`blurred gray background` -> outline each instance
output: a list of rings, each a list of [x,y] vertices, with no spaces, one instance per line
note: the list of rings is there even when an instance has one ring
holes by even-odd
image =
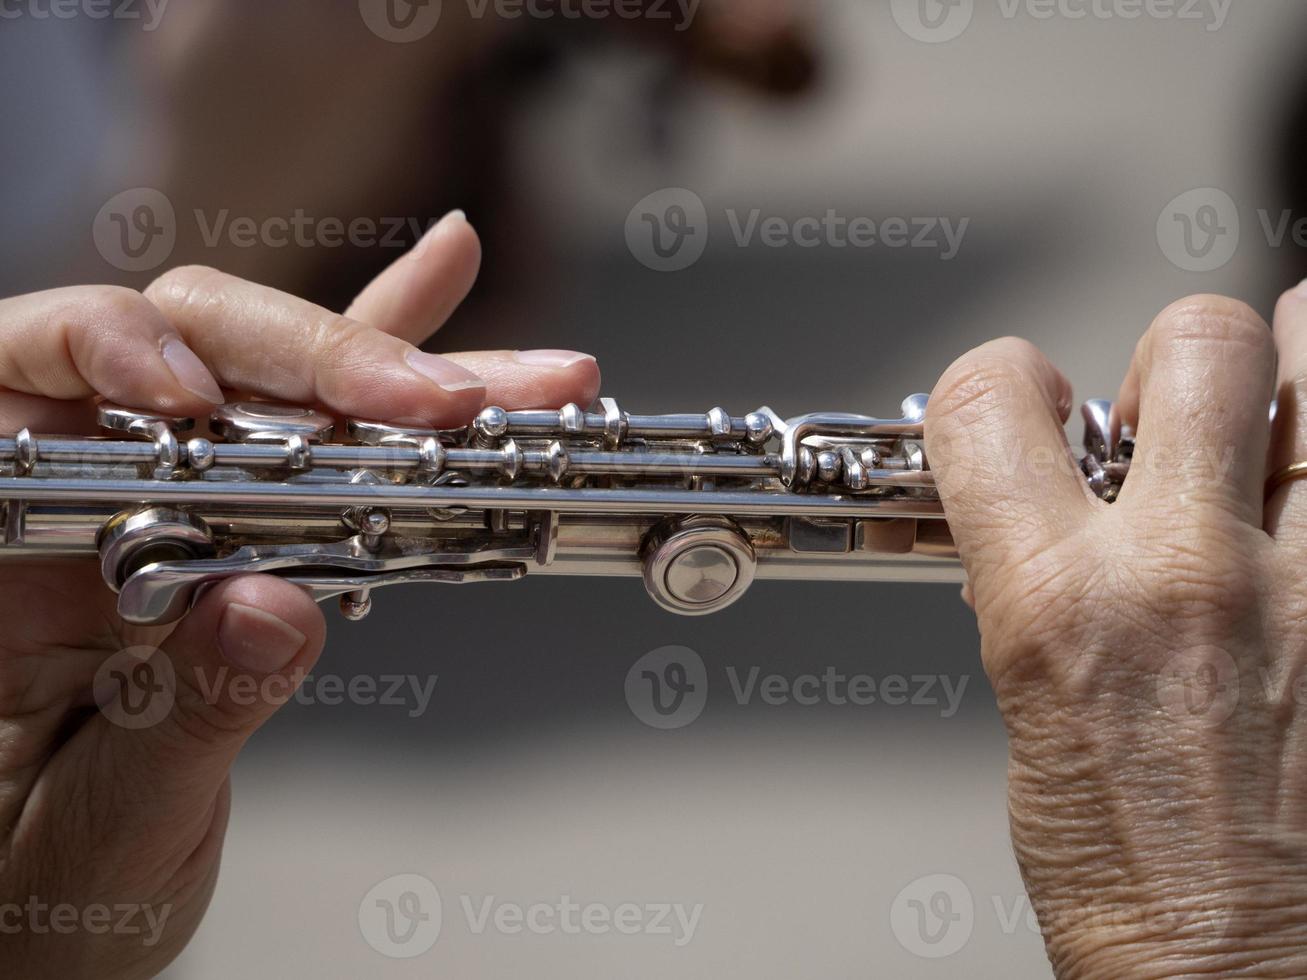
[[[1155,6],[1067,3],[1044,18],[1020,2],[703,2],[692,29],[522,17],[449,0],[429,36],[397,44],[369,28],[368,2],[232,4],[171,0],[155,30],[128,19],[18,17],[0,22],[0,294],[95,280],[144,285],[154,273],[126,273],[94,248],[93,221],[115,194],[143,186],[165,192],[179,214],[179,241],[164,265],[204,261],[341,307],[394,250],[206,246],[189,214],[435,217],[462,205],[486,238],[485,279],[433,348],[565,347],[598,355],[608,392],[633,411],[839,410],[888,414],[972,345],[1012,332],[1033,339],[1070,375],[1080,395],[1114,394],[1136,339],[1164,305],[1191,292],[1229,292],[1269,315],[1278,293],[1307,275],[1307,249],[1264,229],[1307,217],[1301,192],[1307,7],[1284,2]],[[205,926],[168,978],[532,977],[540,978],[1048,977],[1007,838],[1004,732],[979,665],[974,620],[951,587],[761,584],[728,612],[698,621],[660,613],[635,581],[534,579],[508,587],[383,592],[369,622],[333,621],[327,650],[305,702],[289,704],[241,758],[222,882]],[[767,216],[967,219],[962,247],[947,261],[936,248],[738,245],[726,212]],[[464,912],[491,903],[703,906],[691,940],[671,934],[477,928]],[[669,644],[691,648],[706,665],[707,705],[695,722],[668,732],[645,726],[623,694],[628,671],[646,653]],[[633,205],[660,188],[686,188],[705,202],[708,248],[689,269],[657,273],[638,261],[624,231]],[[444,900],[441,936],[422,956],[397,960],[374,949],[358,911],[375,886],[403,873],[425,876]],[[904,677],[909,704],[741,704],[731,682],[766,674]],[[436,677],[430,704],[335,703],[325,678]],[[1211,239],[1177,255],[1183,209]],[[946,705],[940,677],[964,693],[956,713]]]

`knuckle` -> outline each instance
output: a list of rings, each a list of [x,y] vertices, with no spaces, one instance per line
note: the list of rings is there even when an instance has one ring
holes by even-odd
[[[1025,374],[1017,361],[1003,355],[1002,350],[987,347],[978,350],[956,362],[945,372],[930,399],[927,411],[927,420],[953,419],[969,424],[983,417],[1012,398],[1026,382]]]
[[[1192,351],[1210,357],[1212,348],[1248,348],[1258,354],[1269,357],[1274,353],[1273,337],[1265,321],[1248,305],[1238,300],[1216,295],[1196,295],[1181,300],[1166,308],[1157,318],[1149,332],[1154,354],[1184,354]]]
[[[141,293],[124,287],[98,285],[78,289],[69,296],[66,304],[56,309],[50,324],[51,334],[63,348],[58,355],[102,394],[112,395],[116,383],[134,370],[142,343],[149,343],[166,329],[158,309]],[[32,362],[29,354],[15,352],[13,356],[19,362],[29,361],[28,376],[47,371],[46,366]]]
[[[155,309],[142,294],[130,288],[110,285],[96,285],[85,287],[79,291],[79,299],[82,304],[101,317],[111,319],[119,324],[132,322],[144,315],[151,315]]]
[[[156,278],[145,290],[144,296],[161,309],[181,310],[198,303],[202,303],[217,290],[226,278],[224,274],[210,267],[199,265],[174,267]]]
[[[80,288],[70,298],[70,302],[60,310],[58,326],[72,345],[86,341],[107,340],[111,341],[158,318],[158,311],[144,295],[129,288],[109,285],[98,285]]]
[[[363,367],[375,360],[378,342],[384,335],[367,324],[336,314],[327,314],[317,319],[309,328],[309,350],[319,371],[350,371],[355,368]]]

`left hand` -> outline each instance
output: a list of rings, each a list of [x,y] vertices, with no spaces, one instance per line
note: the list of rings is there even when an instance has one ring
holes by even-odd
[[[95,563],[55,562],[0,566],[0,976],[35,979],[154,977],[182,950],[198,926],[214,890],[229,810],[229,771],[243,744],[289,697],[322,651],[324,616],[305,592],[274,576],[245,576],[210,587],[175,631],[143,630],[122,622]],[[424,354],[415,345],[443,323],[471,288],[481,259],[478,238],[462,216],[454,213],[367,288],[344,316],[212,269],[182,268],[164,275],[142,295],[126,289],[88,285],[0,301],[0,432],[93,432],[98,397],[168,414],[206,415],[227,389],[376,420],[446,427],[464,425],[489,401],[510,408],[590,403],[598,391],[599,371],[589,355],[559,351]],[[94,706],[127,697],[125,675],[142,667],[175,681],[159,715],[139,727]],[[99,688],[113,668],[120,674],[107,692]],[[141,660],[124,651],[145,647]]]

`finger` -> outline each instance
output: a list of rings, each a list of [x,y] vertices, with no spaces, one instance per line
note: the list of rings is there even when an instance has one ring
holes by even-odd
[[[565,350],[512,351],[451,353],[446,356],[485,380],[487,386],[486,403],[508,410],[560,407],[569,403],[590,406],[600,391],[601,377],[596,360],[592,355]]]
[[[299,588],[275,577],[249,576],[222,582],[204,594],[189,615],[149,661],[152,669],[138,691],[161,699],[158,713],[133,716],[119,717],[106,710],[118,778],[133,786],[132,797],[150,799],[150,820],[164,826],[202,819],[227,779],[229,770],[244,744],[293,694],[322,651],[326,622],[315,603]],[[107,704],[103,695],[97,691],[97,702]]]
[[[266,397],[303,404],[321,404],[343,415],[379,420],[450,427],[464,424],[484,406],[485,381],[446,358],[420,351],[410,343],[287,294],[203,267],[186,267],[167,273],[145,292],[226,387],[253,392]]]
[[[358,297],[344,315],[415,344],[420,344],[443,325],[471,290],[480,267],[481,249],[479,238],[462,211],[454,211],[437,223],[412,250],[383,271]]]
[[[1131,472],[1120,497],[1122,504],[1133,498],[1174,506],[1177,499],[1216,504],[1261,527],[1262,501],[1269,436],[1268,415],[1275,369],[1275,345],[1266,323],[1244,303],[1218,296],[1197,296],[1182,300],[1163,311],[1139,343],[1124,390],[1126,405],[1137,417],[1136,443]]]
[[[55,290],[0,300],[0,387],[12,393],[61,400],[85,399],[97,395],[134,407],[177,415],[205,414],[223,399],[215,379],[169,321],[141,294],[117,287],[89,286]],[[14,399],[10,408],[32,410],[31,400]]]
[[[1275,388],[1277,405],[1268,470],[1273,474],[1290,465],[1307,460],[1307,282],[1281,296],[1275,311],[1273,331],[1279,357]],[[1266,501],[1264,528],[1278,538],[1307,539],[1307,483],[1301,480],[1292,480],[1281,484]]]
[[[1010,567],[1083,525],[1095,502],[1070,451],[1063,428],[1071,403],[1070,384],[1035,347],[1024,340],[1008,338],[990,342],[962,357],[946,371],[928,403],[925,431],[927,452],[949,522],[976,595],[982,599],[992,566]]]

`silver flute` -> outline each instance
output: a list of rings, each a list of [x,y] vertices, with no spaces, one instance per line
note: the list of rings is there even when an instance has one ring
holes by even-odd
[[[689,616],[715,612],[739,600],[755,579],[959,582],[963,576],[922,442],[927,395],[905,399],[900,419],[880,419],[851,414],[812,414],[784,420],[768,407],[738,418],[719,408],[702,415],[634,415],[605,398],[592,410],[485,410],[465,429],[436,430],[349,419],[339,440],[335,419],[312,409],[258,402],[222,406],[197,436],[195,422],[106,404],[99,407],[100,438],[37,436],[27,430],[0,440],[0,561],[96,558],[125,622],[162,625],[181,619],[205,585],[252,572],[276,575],[305,588],[319,601],[338,597],[345,617],[356,620],[369,614],[373,589],[396,584],[511,581],[529,574],[642,577],[648,593],[664,609]],[[1133,442],[1105,401],[1090,401],[1083,410],[1086,432],[1082,471],[1096,495],[1113,500],[1128,470]]]

